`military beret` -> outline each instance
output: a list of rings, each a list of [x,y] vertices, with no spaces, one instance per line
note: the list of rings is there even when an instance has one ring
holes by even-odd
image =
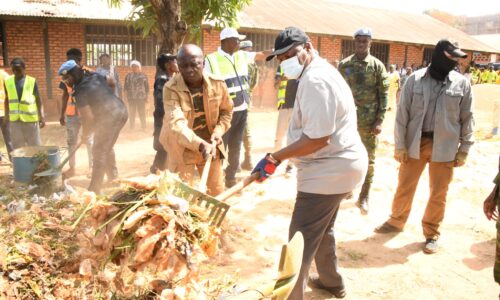
[[[60,75],[64,75],[72,69],[77,66],[77,63],[74,61],[76,60],[69,60],[65,62],[60,66],[60,67],[58,71],[59,76]]]
[[[360,28],[354,33],[354,37],[361,36],[367,36],[371,38],[372,38],[372,32],[370,28]]]

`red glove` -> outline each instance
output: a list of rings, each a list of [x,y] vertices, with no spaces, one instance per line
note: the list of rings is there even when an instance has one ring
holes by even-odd
[[[260,160],[253,170],[252,174],[259,172],[259,178],[256,180],[259,182],[266,180],[269,176],[273,174],[281,162],[280,161],[275,159],[271,154],[272,153],[268,153],[264,158]]]

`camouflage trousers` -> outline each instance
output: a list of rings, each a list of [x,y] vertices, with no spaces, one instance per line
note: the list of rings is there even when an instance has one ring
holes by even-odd
[[[359,198],[368,198],[371,185],[373,181],[374,174],[375,154],[378,143],[378,137],[371,132],[371,128],[369,129],[361,128],[357,128],[360,135],[362,142],[367,150],[369,162],[368,169],[362,188]]]

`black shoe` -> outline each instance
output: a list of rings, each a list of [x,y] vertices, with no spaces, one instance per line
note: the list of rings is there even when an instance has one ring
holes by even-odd
[[[362,215],[367,215],[369,211],[368,200],[368,198],[361,198],[363,199],[359,199],[356,203],[356,206],[359,208]]]
[[[402,229],[400,229],[386,222],[379,226],[380,227],[375,228],[374,232],[382,234],[395,233],[403,232],[402,231]]]
[[[436,239],[426,239],[425,246],[424,244],[423,252],[427,254],[433,254],[437,252],[439,248],[439,247],[438,243]]]
[[[346,294],[345,286],[333,287],[327,287],[322,284],[319,278],[320,277],[316,277],[310,276],[308,282],[309,287],[313,288],[314,289],[322,289],[327,291],[332,294],[335,298],[343,298],[347,295]]]
[[[241,167],[243,170],[252,171],[253,169],[253,165],[249,159],[245,159],[241,165]]]

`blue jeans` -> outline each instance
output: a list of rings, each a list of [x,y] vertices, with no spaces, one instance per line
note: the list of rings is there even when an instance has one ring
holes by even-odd
[[[235,184],[236,180],[235,178],[238,167],[240,163],[240,155],[244,131],[247,123],[248,110],[240,111],[233,112],[233,114],[231,122],[231,126],[228,131],[224,134],[223,139],[225,145],[228,150],[228,165],[225,171],[225,176],[226,186],[231,186]]]
[[[78,142],[78,137],[81,126],[80,116],[66,116],[67,139],[68,149],[69,153],[74,150]],[[90,135],[86,142],[88,158],[89,165],[89,169],[93,168],[92,167],[92,155],[93,137],[94,136]],[[74,155],[70,157],[69,164],[70,168],[75,168],[76,160]]]

